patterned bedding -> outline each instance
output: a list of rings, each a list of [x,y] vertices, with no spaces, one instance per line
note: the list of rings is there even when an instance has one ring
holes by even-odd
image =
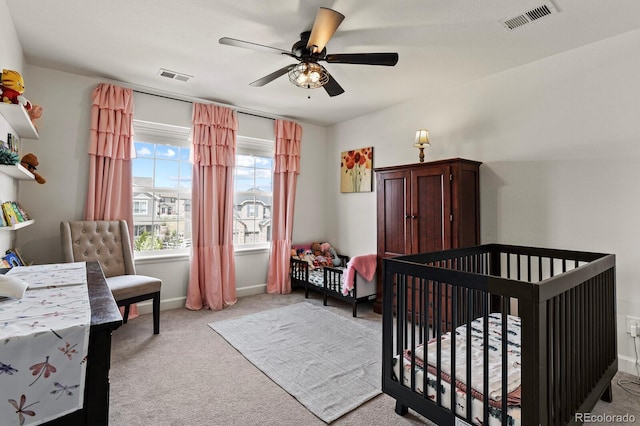
[[[501,314],[495,313],[489,315],[489,425],[500,425],[502,412],[502,325]],[[507,350],[508,374],[507,381],[508,425],[514,426],[520,424],[520,381],[521,373],[520,318],[507,315]],[[482,425],[483,395],[483,318],[478,318],[471,322],[471,385],[472,403],[471,412],[475,424]],[[466,416],[466,332],[467,324],[458,327],[455,332],[456,358],[456,413],[461,416]],[[451,393],[451,348],[452,340],[450,332],[441,337],[441,350],[440,354],[441,366],[441,403],[443,407],[450,409]],[[428,343],[427,364],[427,395],[431,400],[436,401],[436,371],[437,342],[434,338]],[[415,384],[417,392],[423,393],[424,357],[424,345],[419,345],[415,351]],[[403,359],[403,381],[406,386],[411,386],[411,352],[405,349]],[[395,378],[399,378],[398,363],[398,356],[394,360],[394,370]]]
[[[324,287],[324,271],[322,268],[318,268],[314,269],[309,268],[308,275],[308,279],[309,283],[319,287]]]

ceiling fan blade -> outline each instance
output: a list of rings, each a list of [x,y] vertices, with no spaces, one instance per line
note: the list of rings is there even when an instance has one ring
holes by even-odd
[[[227,37],[219,38],[219,43],[225,45],[250,49],[269,53],[273,53],[284,54],[290,56],[294,55],[289,51],[273,47],[262,45],[255,43],[245,41],[231,38]]]
[[[253,82],[249,85],[256,87],[261,87],[285,74],[297,64],[293,64],[282,68]]]
[[[322,86],[330,97],[333,97],[341,94],[344,93],[344,90],[330,74],[328,74],[329,78],[328,82]]]
[[[397,64],[399,57],[397,53],[355,53],[353,54],[328,54],[324,59],[329,63],[361,64],[364,65],[375,65],[394,66]]]
[[[318,10],[309,38],[307,45],[307,48],[313,53],[322,51],[345,17],[340,13],[328,8],[321,7]]]

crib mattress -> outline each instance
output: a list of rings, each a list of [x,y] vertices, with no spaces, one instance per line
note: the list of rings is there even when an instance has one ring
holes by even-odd
[[[502,413],[502,323],[500,314],[489,314],[489,425],[500,425]],[[507,412],[509,425],[520,425],[520,379],[521,375],[520,330],[520,318],[507,315],[507,355],[508,369],[507,382],[508,408]],[[483,417],[483,348],[483,318],[478,318],[471,322],[471,386],[472,402],[471,413],[475,424],[481,424]],[[461,416],[466,416],[466,350],[466,324],[456,328],[456,379],[455,383],[456,399],[456,413]],[[451,410],[451,348],[452,340],[450,332],[441,337],[441,386],[440,390],[442,406]],[[427,344],[427,397],[436,402],[437,372],[436,368],[437,350],[437,342],[435,338]],[[417,392],[423,394],[424,373],[425,369],[424,358],[424,346],[420,345],[415,349],[415,387]],[[410,350],[405,350],[403,356],[403,382],[405,386],[411,387],[411,362],[412,356]],[[394,373],[397,381],[398,375],[398,355],[394,360]]]

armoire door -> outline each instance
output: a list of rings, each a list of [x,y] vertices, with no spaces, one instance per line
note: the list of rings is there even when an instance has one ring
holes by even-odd
[[[405,171],[382,173],[377,174],[377,206],[378,254],[385,257],[404,255],[412,253],[411,248],[411,221],[409,214],[411,207],[409,187],[410,186],[409,173]]]
[[[423,253],[442,250],[451,248],[452,235],[451,228],[451,201],[450,166],[435,166],[411,171],[411,205],[410,209],[411,221],[411,253]]]

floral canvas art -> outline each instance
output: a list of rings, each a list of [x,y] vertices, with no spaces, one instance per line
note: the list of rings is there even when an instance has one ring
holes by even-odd
[[[341,153],[341,178],[340,180],[341,192],[345,193],[358,192],[372,192],[372,186],[373,152],[373,147],[367,147],[358,149],[347,151]]]

